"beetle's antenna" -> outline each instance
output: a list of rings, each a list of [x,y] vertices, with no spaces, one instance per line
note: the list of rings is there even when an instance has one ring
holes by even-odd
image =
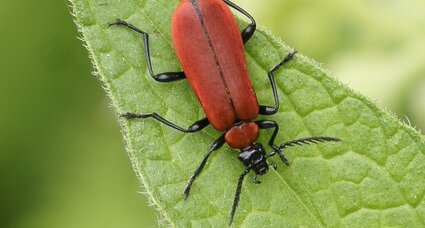
[[[267,158],[273,156],[278,152],[279,156],[284,163],[289,166],[289,165],[288,161],[284,155],[281,151],[281,150],[286,148],[288,147],[306,145],[315,144],[323,142],[338,142],[342,141],[341,139],[330,137],[311,137],[307,138],[303,138],[287,142],[282,144],[269,154],[265,157]]]
[[[330,137],[310,137],[308,138],[303,138],[287,142],[279,146],[279,149],[284,149],[288,147],[295,146],[303,145],[308,145],[312,143],[315,144],[323,142],[338,142],[342,141],[341,139]]]
[[[244,179],[245,176],[250,172],[251,168],[252,167],[248,167],[240,176],[238,182],[236,190],[234,199],[230,216],[230,220],[228,225],[230,226],[232,224],[234,217],[235,213],[239,203],[242,186]]]

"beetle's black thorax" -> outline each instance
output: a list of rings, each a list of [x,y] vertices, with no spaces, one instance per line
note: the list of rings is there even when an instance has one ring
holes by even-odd
[[[250,167],[256,174],[261,175],[266,174],[268,171],[268,165],[266,159],[266,153],[263,147],[260,143],[255,143],[248,148],[242,149],[238,157],[241,162],[247,167]]]

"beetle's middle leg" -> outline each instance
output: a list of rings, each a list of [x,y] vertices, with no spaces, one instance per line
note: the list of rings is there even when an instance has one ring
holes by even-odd
[[[270,71],[268,73],[269,80],[272,88],[274,99],[275,106],[273,107],[261,105],[259,107],[259,114],[264,115],[271,115],[276,114],[279,108],[279,100],[278,93],[275,82],[274,77],[274,73],[278,70],[286,63],[292,60],[297,52],[298,51],[293,51],[285,56],[285,58],[280,62]]]
[[[195,122],[191,126],[186,129],[179,126],[165,119],[154,112],[154,113],[147,114],[143,114],[127,113],[121,115],[121,117],[123,117],[127,119],[139,119],[152,118],[167,126],[168,126],[176,130],[187,133],[192,133],[200,131],[204,128],[210,124],[207,118],[204,118]]]
[[[108,25],[112,26],[115,25],[124,26],[142,35],[143,39],[145,56],[148,69],[150,74],[156,81],[161,82],[170,82],[179,80],[184,79],[186,78],[184,72],[167,72],[156,74],[154,72],[152,68],[151,57],[150,58],[149,38],[149,34],[129,23],[123,20],[119,19],[115,22]]]

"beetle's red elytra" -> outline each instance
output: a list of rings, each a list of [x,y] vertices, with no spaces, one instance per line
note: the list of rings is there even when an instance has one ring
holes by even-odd
[[[184,197],[187,198],[193,183],[199,175],[213,152],[216,151],[226,143],[232,148],[240,150],[238,157],[245,167],[238,181],[230,215],[229,225],[232,224],[235,213],[239,203],[242,184],[245,177],[251,170],[255,173],[254,178],[254,183],[260,183],[256,176],[267,174],[269,167],[276,168],[275,164],[266,160],[277,153],[284,164],[289,164],[282,150],[291,146],[322,142],[336,142],[342,140],[331,137],[313,137],[303,138],[276,145],[275,140],[279,130],[278,124],[272,120],[255,120],[259,115],[268,116],[276,114],[279,109],[279,98],[274,79],[275,72],[295,57],[296,51],[289,53],[268,72],[268,77],[274,97],[274,106],[259,105],[249,75],[243,46],[253,36],[256,29],[256,23],[253,17],[243,9],[228,0],[182,0],[174,12],[171,24],[173,46],[184,72],[168,72],[155,74],[151,63],[148,33],[125,21],[120,19],[110,25],[124,26],[142,35],[146,61],[149,72],[153,79],[159,82],[172,82],[186,78],[204,110],[206,117],[185,128],[170,122],[154,112],[146,114],[126,113],[120,116],[129,119],[140,119],[151,118],[179,131],[189,133],[199,132],[210,124],[218,131],[223,133],[212,145],[199,166],[191,177],[184,191]],[[260,129],[274,129],[273,133],[268,142],[271,152],[267,153],[262,144],[257,141]],[[230,7],[247,17],[251,22],[240,32]]]
[[[179,60],[190,84],[201,104],[211,125],[220,132],[231,128],[237,119],[247,121],[255,118],[258,114],[258,105],[256,96],[249,78],[244,52],[243,43],[238,27],[229,8],[223,1],[211,0],[194,1],[183,0],[173,14],[171,26],[173,43]]]

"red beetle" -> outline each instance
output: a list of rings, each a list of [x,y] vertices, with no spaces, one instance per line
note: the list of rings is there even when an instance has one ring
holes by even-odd
[[[284,143],[278,146],[274,142],[279,129],[278,124],[271,120],[261,120],[251,121],[259,115],[272,115],[278,112],[279,106],[279,100],[274,79],[274,72],[293,58],[296,52],[290,53],[269,72],[268,76],[274,96],[275,107],[259,105],[249,77],[243,46],[254,34],[256,27],[254,18],[241,8],[228,0],[182,0],[172,16],[172,38],[175,50],[184,72],[170,72],[155,74],[152,68],[149,49],[149,37],[147,33],[120,19],[110,25],[125,26],[141,34],[143,38],[147,66],[152,77],[158,82],[170,82],[186,78],[204,109],[207,118],[199,120],[186,129],[170,122],[155,113],[145,114],[126,113],[120,116],[128,119],[141,118],[152,118],[168,126],[180,131],[189,133],[198,132],[210,124],[218,131],[225,132],[212,145],[200,165],[190,179],[184,191],[185,200],[188,197],[192,184],[204,167],[211,154],[222,146],[225,142],[234,149],[241,149],[238,158],[246,168],[239,178],[230,217],[231,225],[240,197],[241,188],[244,178],[252,169],[255,173],[254,182],[259,183],[256,176],[266,174],[270,166],[276,168],[275,164],[266,162],[268,157],[278,154],[283,162],[288,165],[288,161],[281,150],[289,146],[329,141],[341,141],[337,138],[325,137],[318,137],[304,138]],[[274,131],[268,143],[272,150],[268,155],[262,144],[256,142],[259,135],[259,129],[269,129],[274,127]],[[251,23],[240,33],[236,22],[228,6],[233,8],[249,18]]]

